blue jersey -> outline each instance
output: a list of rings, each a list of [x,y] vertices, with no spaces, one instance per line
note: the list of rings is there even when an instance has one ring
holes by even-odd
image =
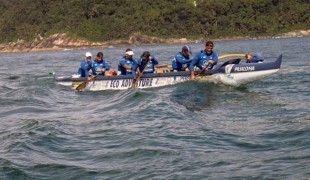
[[[178,71],[185,71],[186,68],[190,66],[188,65],[193,61],[191,60],[190,59],[185,57],[181,52],[178,52],[175,56],[176,63],[177,67],[176,67]]]
[[[246,62],[249,63],[254,63],[263,62],[264,60],[265,59],[261,56],[263,55],[261,55],[258,53],[259,54],[254,54],[250,60]]]
[[[91,63],[91,61],[87,62],[86,60],[83,60],[80,65],[80,67],[78,71],[78,74],[81,74],[81,77],[89,77],[89,72],[88,72],[91,68],[92,61]]]
[[[138,63],[138,67],[140,72],[142,72],[144,68],[144,73],[154,73],[155,69],[155,65],[158,64],[158,59],[156,58],[157,57],[151,54],[150,56],[152,57],[152,60],[148,62],[146,67],[145,68],[146,63],[147,62],[145,62],[140,58],[139,57]]]
[[[104,68],[106,69],[106,71],[110,70],[110,67],[108,63],[106,62],[108,61],[103,60],[103,61],[99,63],[96,61],[95,60],[92,64],[92,71],[94,75],[95,75],[101,72],[101,69]],[[102,75],[105,75],[105,72],[102,72]]]
[[[136,73],[135,73],[137,66],[137,64],[135,60],[133,59],[131,59],[131,60],[124,57],[123,57],[120,62],[118,68],[119,71],[121,71],[121,75],[133,74],[135,76]],[[128,69],[124,68],[124,66],[125,64],[132,67],[130,68],[132,69]]]
[[[202,50],[202,51],[196,54],[196,55],[192,61],[189,67],[190,71],[194,71],[194,66],[196,66],[201,69],[202,69],[206,66],[208,65],[208,68],[211,69],[213,68],[213,65],[209,65],[208,62],[209,60],[213,60],[215,63],[214,65],[218,63],[218,57],[217,52],[216,54],[213,50],[211,53],[212,54],[207,54],[205,50]]]

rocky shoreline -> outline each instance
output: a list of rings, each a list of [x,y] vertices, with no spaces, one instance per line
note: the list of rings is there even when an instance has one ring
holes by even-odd
[[[48,37],[41,37],[40,35],[31,42],[26,42],[22,40],[18,40],[17,42],[13,42],[5,44],[0,44],[0,52],[6,53],[23,52],[51,51],[70,49],[93,48],[97,48],[101,47],[104,48],[108,48],[122,46],[136,46],[140,45],[161,44],[173,44],[196,43],[203,42],[203,39],[188,39],[184,38],[176,39],[171,38],[167,39],[160,38],[147,36],[140,33],[136,33],[131,36],[128,40],[115,40],[103,42],[91,42],[71,37],[64,33],[60,34],[55,34]],[[301,37],[310,37],[310,30],[300,30],[273,36],[244,37],[228,37],[216,39],[211,39],[214,41],[223,41],[236,40],[255,39],[278,38]]]

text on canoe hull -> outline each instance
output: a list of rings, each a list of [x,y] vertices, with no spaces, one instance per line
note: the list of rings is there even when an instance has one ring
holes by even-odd
[[[124,79],[122,80],[111,80],[109,84],[110,84],[110,88],[124,88],[128,87],[128,88],[132,86],[133,79]],[[136,85],[138,87],[150,87],[155,86],[157,81],[152,78],[143,78],[139,80]],[[190,77],[182,76],[180,77],[172,77],[173,81],[180,82],[186,81],[190,79]]]
[[[111,88],[127,87],[131,87],[132,85],[133,80],[131,79],[125,79],[123,80],[111,80],[110,85]],[[137,84],[138,87],[152,87],[153,85],[153,78],[142,78],[144,79],[140,79]]]

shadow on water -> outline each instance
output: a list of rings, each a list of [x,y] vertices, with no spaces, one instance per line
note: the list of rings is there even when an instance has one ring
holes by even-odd
[[[176,86],[171,96],[171,101],[175,102],[183,106],[188,110],[192,112],[201,111],[207,109],[211,110],[211,109],[215,110],[219,108],[229,108],[246,107],[253,106],[253,102],[257,106],[262,106],[270,103],[271,101],[273,105],[279,105],[266,96],[267,95],[263,92],[250,91],[247,86],[242,86],[236,87],[220,84],[192,81],[190,81]],[[253,84],[249,86],[257,86]]]
[[[12,75],[8,77],[8,79],[13,80],[20,78],[21,77],[16,75]]]
[[[203,109],[211,108],[213,106],[217,99],[217,97],[216,93],[219,86],[213,83],[202,83],[194,81],[189,81],[191,82],[186,82],[177,86],[175,90],[172,94],[171,101],[173,101],[183,106],[188,110],[193,112],[194,111],[200,111]]]

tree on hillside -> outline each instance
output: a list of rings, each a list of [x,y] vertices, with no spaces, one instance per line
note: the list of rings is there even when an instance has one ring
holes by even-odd
[[[271,35],[298,29],[310,29],[310,4],[309,0],[292,0],[288,1],[274,0],[267,1],[265,0],[223,0],[219,1],[213,0],[146,0],[142,1],[130,0],[113,0],[109,1],[103,0],[76,0],[72,1],[60,0],[0,0],[0,43],[14,41],[18,39],[31,40],[40,34],[42,36],[47,36],[56,33],[68,33],[69,35],[93,41],[104,41],[114,39],[127,39],[132,34],[138,32],[151,36],[179,38],[178,37],[196,38],[200,37],[204,38],[230,36],[244,36]]]

